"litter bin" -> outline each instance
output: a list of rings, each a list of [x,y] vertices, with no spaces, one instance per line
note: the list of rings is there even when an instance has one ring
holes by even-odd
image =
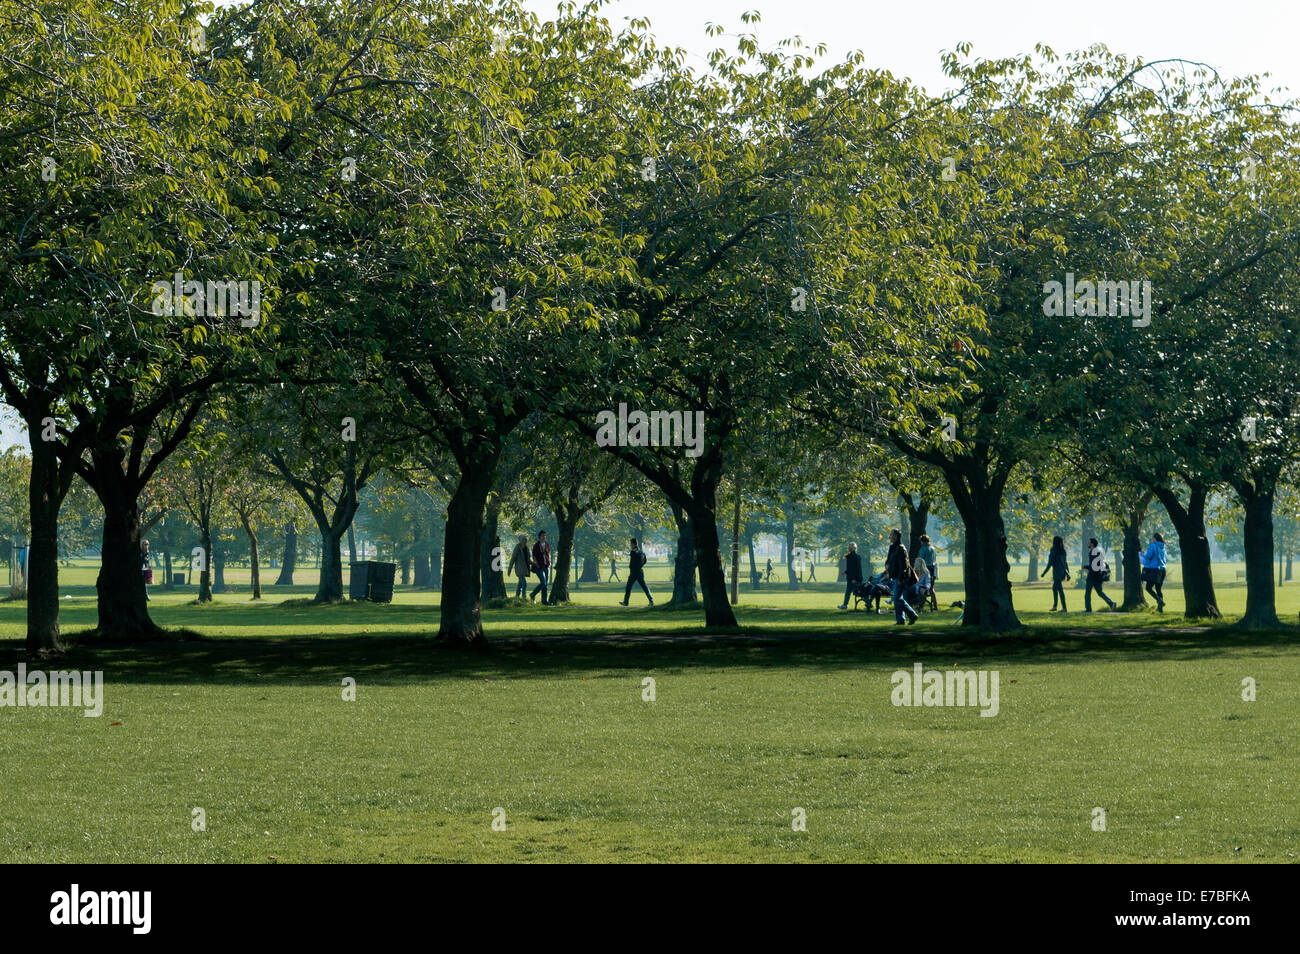
[[[367,600],[375,602],[392,602],[396,564],[373,561],[359,561],[350,564],[349,595],[352,600]]]
[[[374,564],[370,561],[350,562],[349,595],[352,600],[364,600],[368,598],[371,568]]]
[[[185,573],[173,573],[172,578],[172,586],[185,586]]]

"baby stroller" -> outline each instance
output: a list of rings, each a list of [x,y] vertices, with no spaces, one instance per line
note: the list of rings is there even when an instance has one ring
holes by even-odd
[[[880,601],[882,597],[889,597],[891,593],[890,587],[884,581],[886,574],[882,573],[859,584],[853,589],[854,603],[854,610],[858,609],[860,602],[870,608],[874,600],[874,608],[876,612],[880,613]]]

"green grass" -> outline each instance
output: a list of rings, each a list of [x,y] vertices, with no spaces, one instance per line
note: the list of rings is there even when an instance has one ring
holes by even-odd
[[[104,669],[107,707],[98,720],[67,709],[0,709],[5,811],[0,814],[0,862],[303,861],[1294,861],[1300,844],[1300,659],[1295,630],[1249,634],[1221,625],[1190,630],[1172,613],[1048,616],[1049,591],[1018,587],[1016,598],[1030,629],[1014,638],[969,640],[948,624],[955,610],[929,616],[903,639],[888,618],[835,612],[841,588],[743,593],[739,618],[750,637],[667,641],[557,640],[556,635],[702,633],[698,614],[613,606],[621,591],[583,588],[574,607],[487,609],[485,626],[499,640],[492,654],[460,654],[433,643],[437,594],[401,592],[394,605],[282,606],[230,593],[208,607],[189,605],[194,593],[154,593],[154,618],[205,633],[203,641],[137,647],[74,647],[58,668]],[[976,708],[897,708],[890,704],[890,673],[914,664],[1000,672],[1000,714],[983,719]],[[65,632],[94,625],[94,591],[72,571],[64,607]],[[16,667],[24,606],[0,604],[0,670]],[[1296,619],[1300,585],[1278,591],[1284,617]],[[1091,830],[1093,807],[1107,809],[1107,832]],[[793,808],[807,810],[807,832],[791,831]],[[1226,610],[1242,603],[1235,585],[1219,592]],[[342,679],[357,680],[357,702],[341,700]],[[1240,699],[1245,677],[1258,680],[1258,700]],[[207,831],[191,831],[193,808],[206,809]],[[656,679],[657,701],[642,701],[643,678]],[[506,812],[507,831],[492,831],[492,811]],[[310,594],[302,585],[274,600]]]

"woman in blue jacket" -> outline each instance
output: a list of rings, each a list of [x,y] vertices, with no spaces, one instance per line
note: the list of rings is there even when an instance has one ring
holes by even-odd
[[[1163,612],[1164,603],[1163,596],[1163,584],[1166,574],[1166,557],[1164,537],[1157,531],[1145,553],[1141,557],[1142,575],[1146,591],[1156,599],[1158,612]]]

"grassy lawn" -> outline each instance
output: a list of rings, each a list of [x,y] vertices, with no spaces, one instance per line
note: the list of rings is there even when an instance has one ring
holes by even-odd
[[[153,592],[157,620],[203,631],[204,641],[133,648],[74,648],[60,668],[104,669],[107,703],[98,720],[71,709],[0,708],[5,810],[0,816],[0,862],[179,861],[687,860],[854,861],[1295,861],[1300,843],[1300,658],[1295,631],[1243,634],[1223,625],[1189,631],[1173,613],[1050,616],[1048,589],[1022,586],[1016,596],[1030,630],[1012,639],[960,641],[947,608],[901,639],[889,617],[836,612],[840,587],[742,594],[741,627],[771,637],[665,642],[548,640],[547,636],[699,632],[699,614],[614,606],[622,591],[583,588],[576,607],[486,609],[485,626],[502,640],[494,653],[463,655],[433,644],[437,594],[402,592],[394,605],[290,606],[248,604],[246,593],[227,594],[213,607],[188,606],[194,594]],[[984,719],[976,708],[893,707],[890,674],[918,662],[929,668],[998,670],[1000,714]],[[94,625],[93,571],[66,573],[65,631]],[[0,603],[0,669],[15,669],[25,607]],[[1279,591],[1284,619],[1300,611],[1300,584]],[[1225,612],[1239,612],[1245,592],[1234,584],[1219,593]],[[1240,698],[1245,677],[1258,680],[1258,700]],[[342,701],[343,678],[357,680],[357,701]],[[206,809],[207,831],[190,830],[195,807]],[[794,808],[806,810],[807,832],[791,830]],[[1096,806],[1107,811],[1107,831],[1091,830]],[[645,677],[656,679],[656,701],[642,701]],[[495,808],[505,809],[506,831],[491,829]],[[310,595],[304,585],[272,599]]]

